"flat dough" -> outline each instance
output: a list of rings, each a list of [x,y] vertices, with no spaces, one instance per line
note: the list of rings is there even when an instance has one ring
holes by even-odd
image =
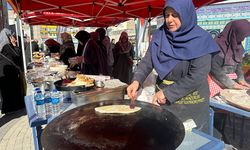
[[[230,104],[237,107],[245,110],[250,111],[250,97],[247,90],[241,90],[229,89],[225,89],[221,92],[221,96],[223,96],[229,104]]]
[[[114,113],[127,114],[136,112],[140,110],[142,108],[140,107],[136,107],[133,109],[131,109],[129,105],[108,105],[104,106],[96,107],[95,110],[96,111],[100,113]]]

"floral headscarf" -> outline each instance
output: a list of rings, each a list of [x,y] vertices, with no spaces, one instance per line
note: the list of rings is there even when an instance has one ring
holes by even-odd
[[[128,38],[128,34],[124,31],[123,31],[120,36],[119,41],[119,43],[121,47],[120,53],[127,53],[131,50],[132,46],[133,45],[129,42]],[[121,40],[124,38],[126,38],[126,41]]]
[[[3,48],[6,44],[10,44],[10,42],[9,37],[13,35],[15,35],[13,34],[15,33],[10,30],[6,28],[2,29],[2,31],[0,33],[0,40],[1,38],[0,43],[0,52],[1,52]]]
[[[67,41],[72,41],[72,37],[69,33],[65,32],[63,33],[61,33],[61,34],[62,43],[69,42]]]

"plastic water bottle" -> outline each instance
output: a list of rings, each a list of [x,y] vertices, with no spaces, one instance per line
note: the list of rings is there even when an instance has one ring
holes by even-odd
[[[39,90],[40,91],[37,91],[35,95],[36,109],[37,114],[38,118],[46,119],[46,111],[45,106],[44,97],[43,93]]]
[[[35,96],[37,93],[37,91],[41,91],[42,90],[38,87],[35,87],[34,89],[33,96],[34,94],[34,99],[35,101]]]
[[[51,92],[51,96],[52,108],[52,115],[55,116],[59,115],[60,111],[60,102],[61,96],[60,92],[55,89]]]
[[[52,108],[51,95],[49,89],[45,89],[44,97],[46,112],[46,116],[48,117],[52,115]]]
[[[33,93],[33,101],[32,102],[34,110],[36,110],[36,104],[35,97],[37,93],[37,91],[41,91],[42,90],[38,87],[35,87]]]

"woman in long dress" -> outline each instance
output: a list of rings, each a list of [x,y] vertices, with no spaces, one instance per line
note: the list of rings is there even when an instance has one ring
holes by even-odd
[[[75,57],[76,55],[74,44],[72,40],[72,36],[68,33],[64,32],[65,33],[61,33],[62,45],[60,47],[60,60],[63,61],[64,64],[69,65],[69,63],[68,59],[72,57]]]
[[[21,50],[17,47],[16,40],[14,34],[9,30],[5,28],[1,31],[0,36],[1,41],[0,44],[0,50],[1,54],[0,55],[0,97],[2,100],[2,113],[5,113],[4,114],[16,111],[22,108],[24,108],[24,101],[25,91],[24,80],[22,75],[23,71],[23,66],[22,55]]]
[[[122,32],[120,36],[119,41],[117,42],[113,51],[114,63],[113,73],[113,77],[118,79],[121,81],[129,84],[131,80],[132,74],[133,61],[134,53],[133,46],[130,41],[129,43],[128,36],[128,35],[126,32]]]

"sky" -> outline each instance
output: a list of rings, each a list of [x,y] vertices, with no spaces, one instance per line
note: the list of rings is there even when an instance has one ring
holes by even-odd
[[[8,10],[12,10],[12,7],[7,3]]]

